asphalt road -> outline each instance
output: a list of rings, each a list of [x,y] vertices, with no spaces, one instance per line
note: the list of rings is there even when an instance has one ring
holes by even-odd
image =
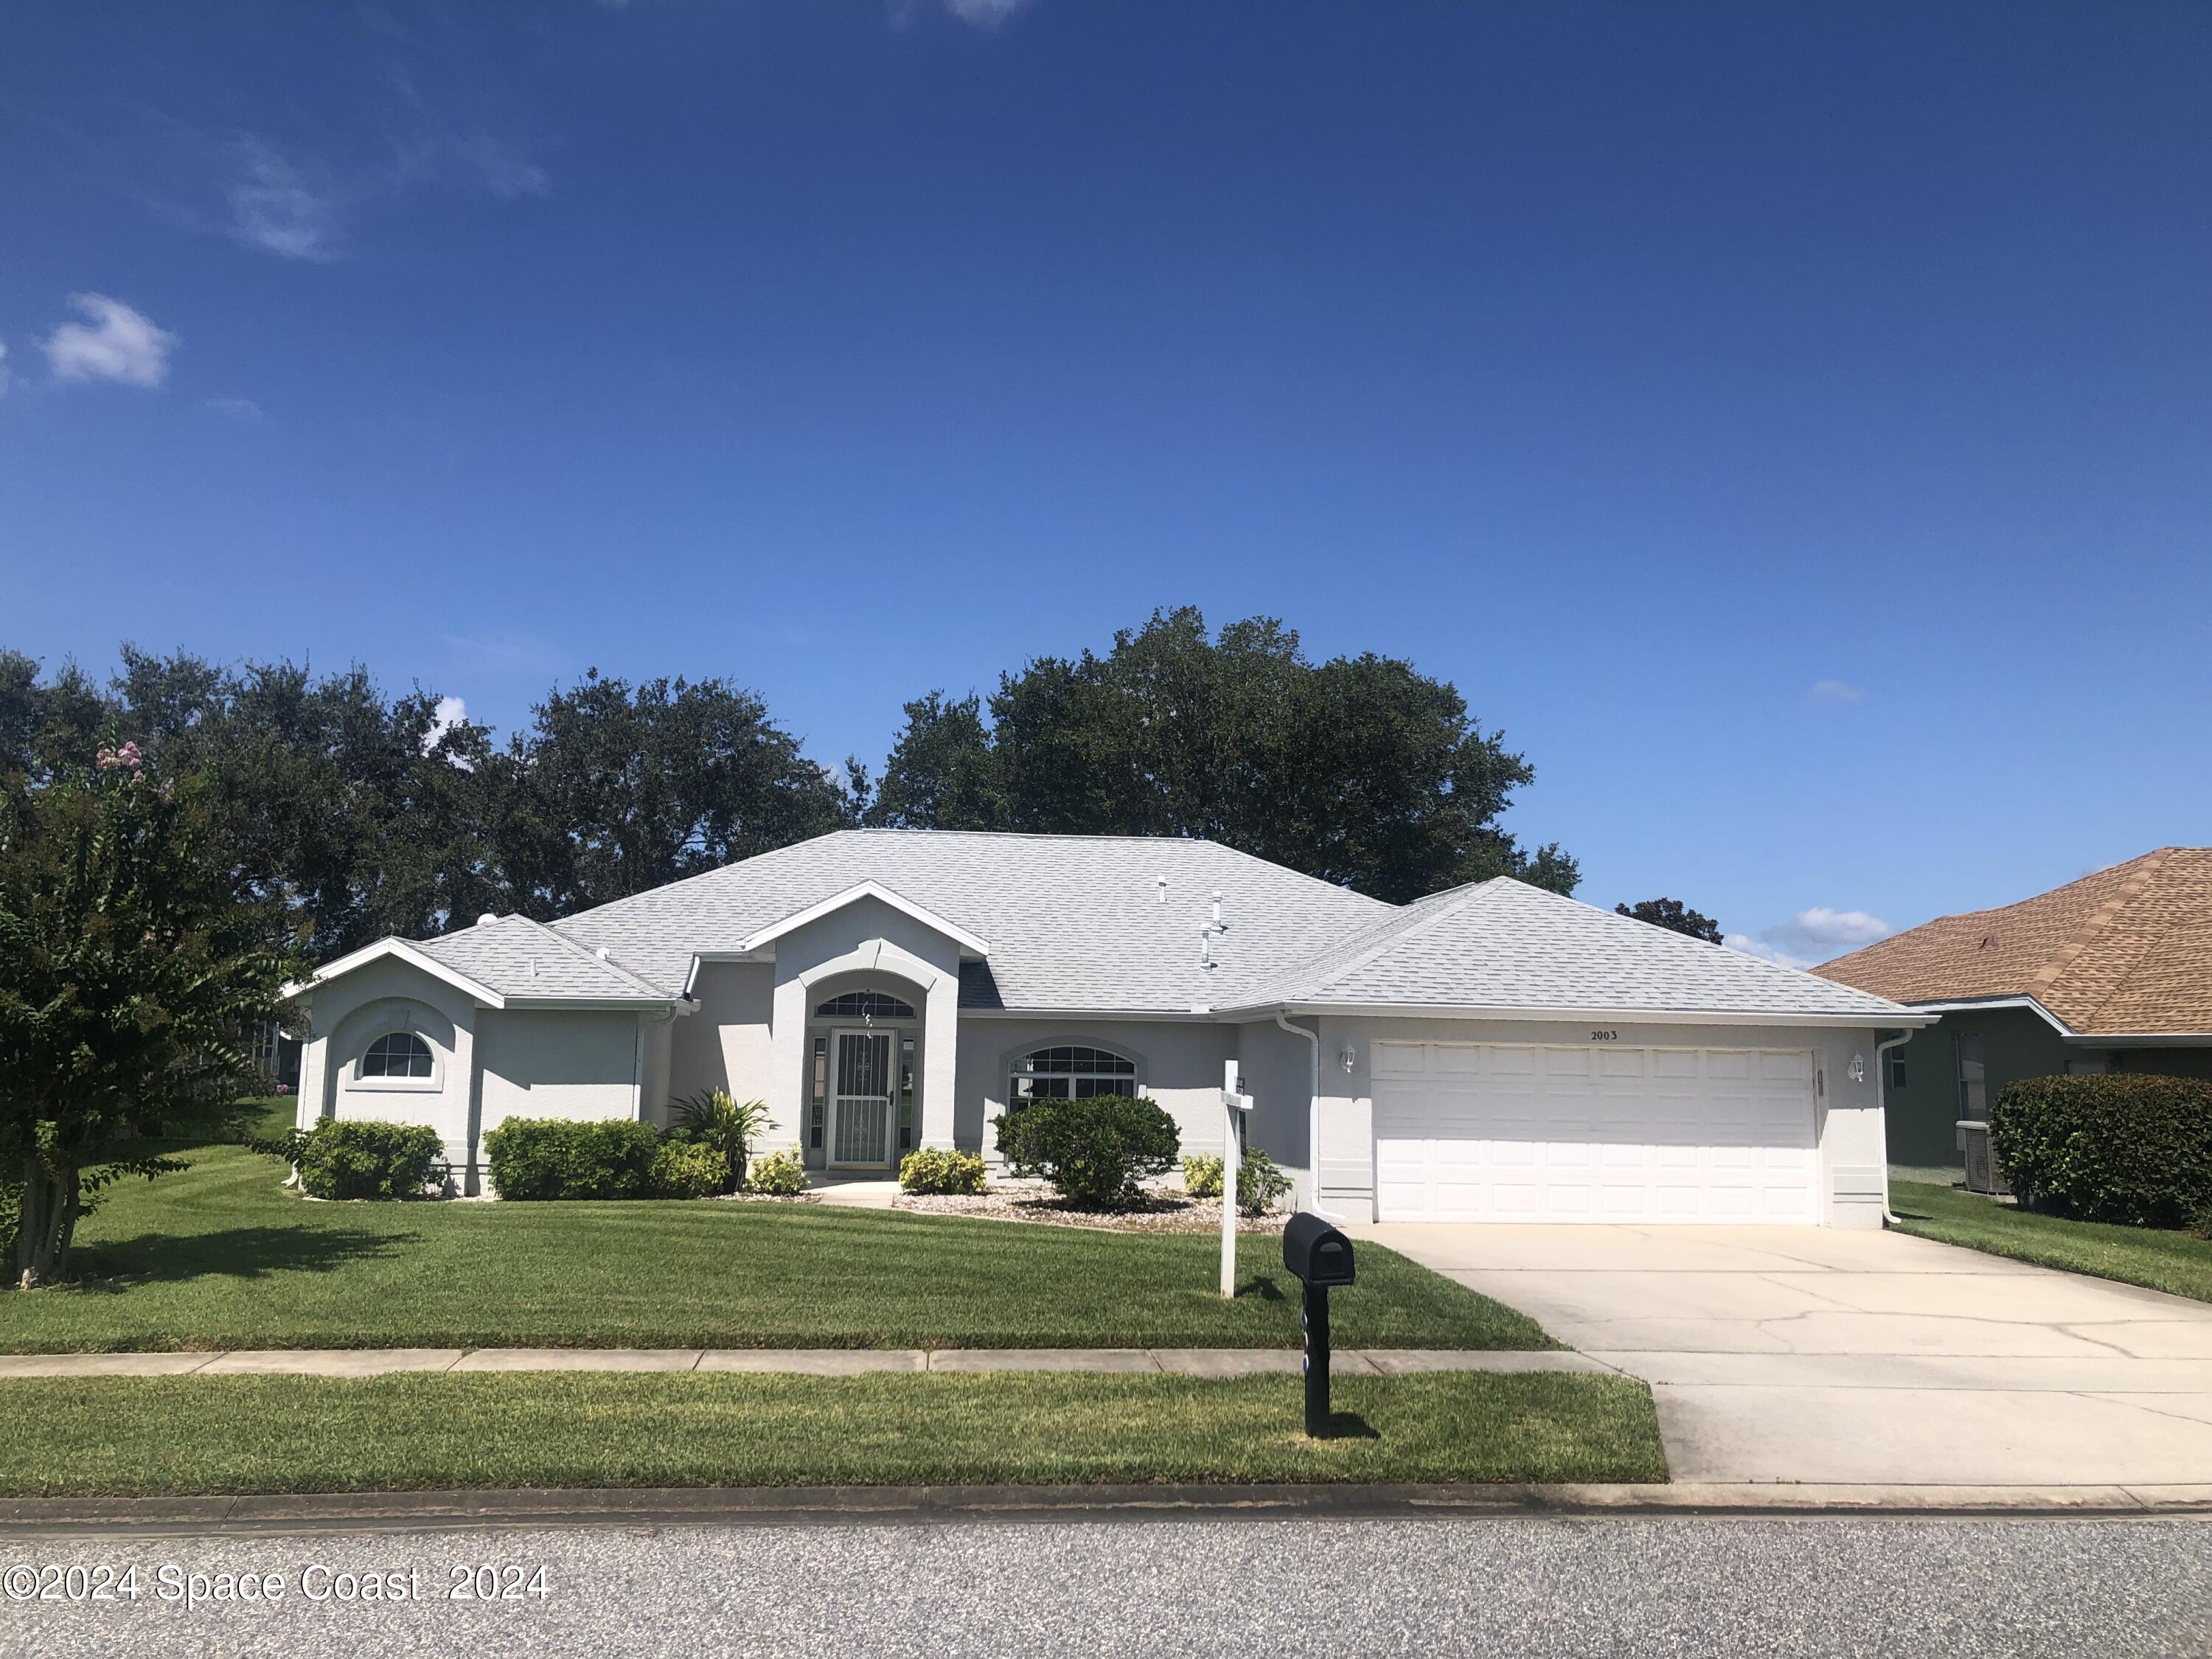
[[[0,1652],[42,1655],[409,1655],[789,1653],[851,1659],[1030,1654],[1472,1654],[1591,1656],[2068,1656],[2212,1655],[2212,1522],[1673,1518],[789,1526],[666,1526],[289,1535],[0,1538]],[[58,1589],[87,1595],[93,1569],[137,1570],[137,1601],[16,1601],[22,1565],[87,1568]],[[193,1574],[278,1574],[282,1599],[187,1605]],[[420,1600],[341,1601],[345,1572],[393,1575]],[[452,1601],[447,1593],[476,1566],[514,1570],[487,1585],[520,1598]]]

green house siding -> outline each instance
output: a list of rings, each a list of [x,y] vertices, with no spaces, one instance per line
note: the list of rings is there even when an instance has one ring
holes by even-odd
[[[2212,1079],[2212,1046],[2163,1049],[2121,1049],[2112,1051],[2116,1070],[2134,1073],[2144,1073],[2186,1078]]]
[[[2064,1074],[2073,1066],[2104,1063],[2118,1071],[2212,1079],[2212,1048],[2100,1049],[2090,1044],[2068,1044],[2044,1018],[2027,1009],[1993,1009],[1984,1012],[1945,1013],[1937,1025],[1922,1030],[1905,1047],[1890,1052],[1905,1061],[1904,1087],[1886,1078],[1888,1154],[1892,1163],[1915,1166],[1963,1165],[1954,1127],[1962,1113],[1960,1047],[1963,1039],[1979,1037],[1984,1071],[1985,1098],[1992,1102],[2005,1085],[2021,1079]]]
[[[1923,1030],[1891,1056],[1905,1060],[1905,1087],[1886,1078],[1888,1153],[1893,1164],[1964,1166],[1954,1127],[1961,1115],[1960,1046],[1962,1038],[1980,1037],[1987,1099],[1993,1099],[2004,1085],[2021,1079],[2066,1073],[2069,1061],[2092,1057],[2068,1045],[2041,1016],[2025,1009],[1994,1009],[1984,1012],[1945,1013],[1938,1024]]]

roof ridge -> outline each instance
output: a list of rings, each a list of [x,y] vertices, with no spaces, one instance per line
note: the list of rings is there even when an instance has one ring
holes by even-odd
[[[2109,931],[2114,922],[2132,905],[2178,848],[2160,848],[2132,861],[2135,870],[2122,881],[2118,891],[2099,906],[2039,969],[2028,978],[2028,995],[2050,991],[2068,968]]]
[[[1438,903],[1424,914],[1408,918],[1402,914],[1414,906],[1401,907],[1400,926],[1384,928],[1367,948],[1313,981],[1306,994],[1312,996],[1373,963],[1389,951],[1419,935],[1446,917],[1456,914],[1494,886],[1502,877],[1466,884],[1413,902],[1415,906],[1455,894],[1449,902]],[[1328,954],[1325,950],[1316,953],[1309,963]]]
[[[636,988],[654,996],[664,997],[669,994],[616,959],[605,946],[592,947],[569,938],[550,925],[517,912],[512,914],[509,919],[520,921],[567,949],[580,955],[595,966],[609,969]]]

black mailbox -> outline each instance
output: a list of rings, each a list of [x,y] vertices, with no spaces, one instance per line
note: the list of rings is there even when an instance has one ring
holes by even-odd
[[[1330,1432],[1330,1354],[1328,1293],[1331,1288],[1350,1286],[1355,1282],[1352,1241],[1318,1216],[1301,1212],[1290,1218],[1282,1237],[1285,1267],[1303,1283],[1301,1324],[1304,1338],[1304,1375],[1305,1431],[1310,1437],[1326,1437]]]
[[[1285,1267],[1308,1286],[1346,1287],[1354,1284],[1354,1263],[1352,1243],[1346,1236],[1317,1216],[1303,1212],[1291,1216],[1282,1236]]]

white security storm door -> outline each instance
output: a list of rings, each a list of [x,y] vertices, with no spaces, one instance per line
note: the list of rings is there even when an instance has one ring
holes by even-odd
[[[839,1030],[833,1034],[834,1084],[831,1104],[831,1145],[829,1163],[831,1167],[886,1167],[890,1160],[890,1138],[893,1111],[892,1033],[880,1030]]]
[[[1819,1221],[1814,1057],[1808,1050],[1630,1048],[1596,1041],[1583,1046],[1377,1042],[1372,1048],[1376,1218],[1388,1221],[1779,1224],[1812,1224]]]

